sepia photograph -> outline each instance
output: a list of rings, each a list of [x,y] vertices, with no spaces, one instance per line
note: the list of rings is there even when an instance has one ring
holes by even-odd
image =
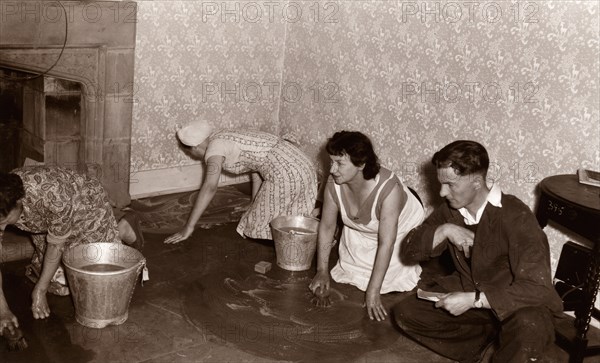
[[[202,362],[449,363],[600,363],[600,74],[600,2],[594,0],[0,0],[0,361],[8,363]]]

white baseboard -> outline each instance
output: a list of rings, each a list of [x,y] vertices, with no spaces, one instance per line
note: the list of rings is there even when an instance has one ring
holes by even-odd
[[[130,194],[132,199],[137,199],[154,196],[197,190],[199,189],[202,183],[203,179],[204,166],[199,164],[192,165],[133,172],[130,176]],[[250,181],[250,174],[237,175],[222,173],[219,182],[220,186],[244,183]]]

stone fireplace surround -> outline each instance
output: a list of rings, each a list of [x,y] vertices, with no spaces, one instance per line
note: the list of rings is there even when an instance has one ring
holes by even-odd
[[[54,77],[79,82],[82,89],[82,150],[80,150],[79,163],[94,169],[94,173],[99,176],[111,199],[120,207],[130,203],[129,186],[131,133],[133,101],[133,90],[136,2],[107,1],[83,2],[62,1],[67,13],[68,25],[68,34],[66,46],[58,62],[46,75]],[[47,71],[56,61],[61,51],[64,40],[65,19],[63,10],[56,1],[18,1],[0,1],[0,66],[38,74]]]

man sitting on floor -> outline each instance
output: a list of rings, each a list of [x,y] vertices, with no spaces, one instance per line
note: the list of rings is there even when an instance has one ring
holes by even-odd
[[[456,271],[450,275],[434,277],[427,287],[422,280],[419,286],[430,291],[443,292],[436,303],[410,296],[394,307],[395,320],[403,331],[421,344],[442,355],[458,361],[477,362],[483,357],[486,347],[498,337],[498,345],[492,360],[496,362],[526,362],[540,359],[554,339],[553,315],[562,312],[562,303],[552,284],[548,240],[529,208],[515,196],[503,194],[497,184],[488,189],[486,178],[489,161],[487,151],[477,142],[460,140],[453,142],[434,154],[432,161],[437,168],[437,176],[441,186],[440,195],[448,201],[436,209],[423,223],[408,234],[402,245],[401,255],[405,262],[416,263],[439,255],[446,249],[450,250]]]

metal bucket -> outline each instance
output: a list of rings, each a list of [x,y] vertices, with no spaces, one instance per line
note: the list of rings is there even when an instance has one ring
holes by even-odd
[[[124,323],[128,317],[128,309],[131,298],[140,273],[145,265],[146,261],[142,254],[134,248],[125,245],[113,243],[92,243],[78,245],[65,251],[62,259],[65,266],[66,274],[75,308],[76,320],[82,325],[93,328],[102,328],[108,325],[118,325]]]
[[[292,271],[302,271],[310,268],[316,250],[317,238],[317,233],[319,220],[311,217],[297,216],[279,216],[272,220],[270,224],[276,252],[277,265],[284,269]]]

